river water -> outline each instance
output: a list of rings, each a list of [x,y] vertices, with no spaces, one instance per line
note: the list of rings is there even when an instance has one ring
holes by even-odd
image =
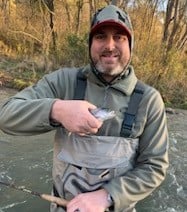
[[[0,131],[0,180],[6,182],[11,182],[18,186],[24,186],[29,189],[43,193],[50,193],[52,185],[51,171],[52,167],[52,151],[53,145],[52,141],[55,132],[42,135],[26,137],[12,136],[7,135]],[[169,152],[170,158],[170,165],[166,179],[163,183],[151,196],[137,204],[137,212],[187,212],[187,131],[187,111],[177,110],[176,114],[168,114],[168,122],[170,141],[170,148]],[[49,203],[35,196],[0,185],[0,212],[45,212],[49,211]],[[3,89],[0,90],[0,101],[15,93],[13,90]]]

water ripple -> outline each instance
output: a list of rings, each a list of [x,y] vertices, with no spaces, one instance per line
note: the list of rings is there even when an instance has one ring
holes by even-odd
[[[3,212],[4,209],[14,208],[12,207],[26,203],[26,201],[21,201],[23,202],[17,202],[4,206],[0,208],[0,212]]]

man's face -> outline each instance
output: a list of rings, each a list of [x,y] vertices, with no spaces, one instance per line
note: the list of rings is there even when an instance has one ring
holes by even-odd
[[[113,78],[121,73],[126,65],[127,65],[130,59],[130,50],[128,38],[125,32],[125,31],[118,27],[104,26],[106,27],[99,28],[93,35],[90,51],[91,57],[94,64],[98,71],[103,74],[103,77],[108,81],[112,80]]]

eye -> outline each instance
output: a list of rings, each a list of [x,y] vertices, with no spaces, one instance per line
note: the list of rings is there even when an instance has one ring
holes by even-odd
[[[105,39],[106,36],[103,34],[96,34],[92,37],[97,40],[101,40]]]
[[[122,42],[127,40],[127,36],[122,34],[118,34],[114,35],[114,40],[118,42]]]

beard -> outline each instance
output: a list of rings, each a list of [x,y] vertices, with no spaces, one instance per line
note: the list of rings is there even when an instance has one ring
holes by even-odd
[[[126,56],[122,57],[121,56],[120,52],[116,50],[112,51],[109,51],[105,50],[97,57],[92,57],[92,61],[95,67],[102,75],[107,76],[114,77],[121,74],[122,73],[129,62],[129,58],[125,57]]]
[[[102,74],[108,76],[112,76],[114,77],[118,75],[122,72],[123,72],[124,68],[124,65],[118,65],[114,67],[111,67],[109,64],[107,67],[100,62],[98,61],[99,62],[94,62],[94,64],[97,70]]]

